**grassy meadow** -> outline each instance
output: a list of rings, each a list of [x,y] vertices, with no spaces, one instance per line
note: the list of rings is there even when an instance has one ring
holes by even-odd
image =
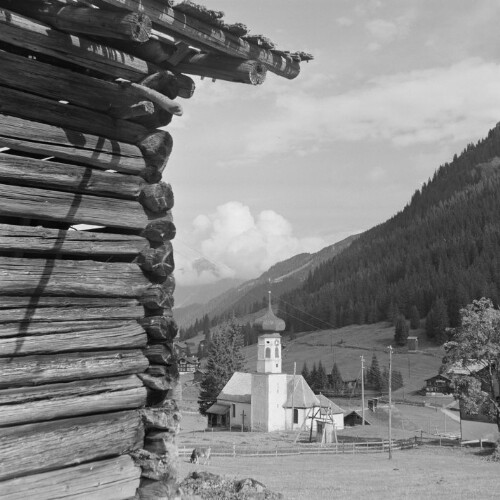
[[[467,449],[423,446],[415,449],[394,452],[391,461],[386,454],[326,455],[310,455],[267,457],[214,457],[209,465],[192,465],[187,458],[180,459],[179,472],[182,478],[194,470],[206,470],[212,473],[241,478],[251,477],[261,482],[273,491],[281,492],[286,500],[302,500],[306,498],[327,499],[362,498],[385,499],[426,499],[430,498],[478,500],[500,498],[500,464],[487,461],[479,449]]]
[[[321,361],[328,373],[336,361],[344,381],[359,378],[361,370],[360,355],[365,357],[365,366],[369,367],[374,352],[377,357],[381,368],[389,364],[388,346],[393,344],[393,369],[401,371],[405,384],[404,393],[416,391],[423,387],[425,379],[437,374],[444,354],[444,349],[428,342],[422,329],[409,332],[419,337],[419,351],[410,353],[406,347],[398,348],[394,347],[394,327],[387,322],[368,325],[353,325],[333,330],[324,330],[307,333],[297,334],[295,340],[290,340],[289,335],[285,335],[283,339],[283,371],[287,373],[293,373],[293,366],[295,361],[298,374],[301,370],[305,361],[310,370],[313,364]],[[244,347],[243,351],[248,370],[255,369],[257,356],[256,345]],[[403,388],[395,396],[403,396]]]

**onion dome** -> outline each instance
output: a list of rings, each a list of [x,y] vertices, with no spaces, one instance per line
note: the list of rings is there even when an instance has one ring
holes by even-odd
[[[269,290],[269,298],[268,311],[261,317],[255,320],[253,326],[263,332],[281,332],[285,330],[286,326],[285,321],[279,318],[273,313],[271,305],[271,293]]]

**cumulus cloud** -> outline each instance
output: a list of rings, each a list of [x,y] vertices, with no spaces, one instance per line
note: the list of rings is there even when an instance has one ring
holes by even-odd
[[[483,135],[485,131],[496,123],[500,114],[500,87],[496,83],[500,77],[500,64],[476,59],[470,59],[454,65],[379,77],[372,80],[365,85],[336,95],[323,96],[310,91],[276,96],[275,104],[278,109],[271,119],[250,130],[246,139],[247,148],[244,156],[246,161],[260,159],[266,155],[288,151],[303,151],[313,147],[329,147],[335,141],[388,141],[400,147],[417,144],[472,140]]]
[[[291,224],[284,217],[272,210],[264,210],[254,216],[249,207],[239,202],[233,201],[219,206],[211,215],[200,215],[194,219],[190,233],[181,236],[181,247],[198,248],[201,255],[188,255],[183,248],[178,252],[176,247],[176,279],[181,284],[209,283],[225,277],[235,277],[249,279],[259,275],[275,263],[302,252],[316,252],[327,244],[322,238],[298,238],[294,236]]]

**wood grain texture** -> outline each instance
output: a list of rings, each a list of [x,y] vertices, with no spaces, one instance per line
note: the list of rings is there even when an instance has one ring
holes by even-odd
[[[93,134],[105,138],[124,142],[130,144],[134,144],[140,141],[147,133],[147,129],[136,123],[111,117],[105,114],[70,104],[62,103],[43,97],[5,87],[0,87],[0,112],[19,117],[81,132]]]
[[[111,330],[122,324],[128,325],[130,324],[135,325],[135,320],[128,322],[118,319],[108,319],[105,308],[100,309],[103,311],[99,318],[83,321],[79,320],[71,321],[63,321],[57,320],[60,313],[56,310],[54,314],[56,321],[41,321],[35,315],[38,310],[34,305],[33,315],[28,304],[28,308],[21,311],[21,313],[15,310],[22,319],[14,321],[9,313],[14,310],[2,311],[0,322],[0,339],[12,337],[22,337],[41,336],[59,334],[69,334],[70,337],[79,334],[85,337],[91,335],[92,331]],[[143,314],[143,310],[138,314]]]
[[[45,385],[37,387],[28,387],[0,390],[0,427],[11,426],[91,414],[140,408],[146,404],[147,391],[142,382],[136,375],[125,377],[118,377],[66,383]]]
[[[68,35],[45,25],[22,16],[5,9],[0,9],[0,41],[4,42],[81,66],[116,78],[120,77],[135,81],[139,80],[149,73],[150,65],[141,59],[129,55],[124,52],[87,39],[82,36]]]
[[[70,499],[75,500],[123,500],[133,498],[140,482],[141,469],[135,465],[129,455],[124,455],[116,458],[97,461],[62,469],[0,482],[0,497],[4,500],[28,500],[36,490],[36,500]]]
[[[99,0],[100,4],[104,4],[134,12],[144,12],[161,31],[191,43],[201,48],[207,48],[209,52],[216,51],[236,58],[259,61],[267,66],[269,70],[280,76],[290,79],[297,77],[300,71],[300,66],[298,62],[259,47],[216,27],[207,24],[199,20],[176,11],[160,0],[148,0],[147,4],[140,0]]]
[[[62,230],[47,228],[40,226],[21,226],[6,224],[0,224],[0,251],[28,251],[34,253],[46,253],[62,255],[71,255],[86,256],[90,259],[99,256],[137,256],[148,244],[147,240],[139,236],[92,232],[88,231]]]
[[[10,296],[14,295],[29,296],[35,295],[101,297],[139,297],[149,285],[149,281],[136,264],[116,263],[102,263],[91,261],[80,261],[49,259],[51,260],[0,257],[0,295]]]
[[[87,165],[91,165],[106,170],[113,170],[125,173],[140,175],[144,172],[147,164],[139,148],[133,145],[93,135],[8,115],[0,114],[0,145],[14,149],[31,153],[44,154],[73,161]]]
[[[52,189],[76,193],[89,194],[134,200],[138,200],[144,188],[152,189],[141,177],[121,174],[117,172],[107,172],[87,166],[66,164],[7,154],[0,154],[0,182],[24,186]]]
[[[140,417],[137,411],[130,411],[76,418],[4,428],[0,434],[0,455],[3,459],[0,463],[0,479],[3,480],[30,474],[56,469],[89,461],[120,455],[128,451],[142,447],[144,432]]]
[[[141,98],[132,87],[125,87],[115,83],[92,77],[63,68],[11,53],[0,51],[0,63],[2,70],[0,74],[0,85],[15,88],[19,90],[46,97],[56,101],[63,100],[75,105],[90,109],[107,113],[115,107],[122,108],[130,107],[141,102]]]
[[[144,308],[137,300],[124,298],[64,297],[36,296],[6,296],[1,297],[0,304],[0,324],[11,323],[28,323],[35,329],[35,323],[66,322],[70,329],[65,331],[75,330],[69,326],[71,323],[90,322],[89,328],[93,328],[92,323],[119,320],[136,320],[142,318],[144,314]],[[58,329],[63,328],[59,324]]]
[[[50,190],[4,184],[0,184],[0,215],[16,217],[23,217],[63,222],[71,224],[87,224],[118,228],[140,230],[144,229],[151,219],[157,218],[156,213],[149,216],[138,202],[113,198]]]
[[[7,337],[3,334],[8,328],[1,327],[4,332],[0,334],[0,358],[39,354],[52,354],[65,352],[128,349],[145,347],[147,343],[147,335],[137,322],[113,322],[99,325],[93,329],[78,330],[78,322],[74,325],[74,330],[69,332],[65,331],[59,332],[58,323],[52,323],[52,329],[43,334],[31,335],[25,332],[21,324],[15,336]]]
[[[0,358],[0,388],[22,387],[28,385],[39,385],[122,375],[141,373],[148,367],[149,363],[140,350],[133,350],[111,351],[49,355],[27,356],[16,358]]]

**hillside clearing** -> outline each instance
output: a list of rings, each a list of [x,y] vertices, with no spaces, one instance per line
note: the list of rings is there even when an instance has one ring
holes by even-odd
[[[360,377],[360,355],[365,357],[365,366],[369,367],[373,353],[377,356],[380,366],[388,366],[388,355],[387,346],[394,345],[394,327],[386,322],[369,325],[353,325],[333,330],[326,330],[297,334],[295,339],[291,340],[288,334],[283,335],[283,372],[293,373],[293,363],[295,362],[299,374],[305,362],[311,370],[313,364],[321,361],[328,373],[336,362],[344,380],[351,380]],[[407,347],[395,348],[393,355],[393,369],[401,371],[405,385],[404,393],[416,391],[423,387],[425,379],[437,374],[444,355],[444,349],[427,341],[423,329],[411,331],[411,335],[416,335],[419,339],[419,351],[409,353]],[[247,368],[251,371],[256,365],[257,350],[254,344],[243,349]],[[403,395],[402,389],[395,396]]]

